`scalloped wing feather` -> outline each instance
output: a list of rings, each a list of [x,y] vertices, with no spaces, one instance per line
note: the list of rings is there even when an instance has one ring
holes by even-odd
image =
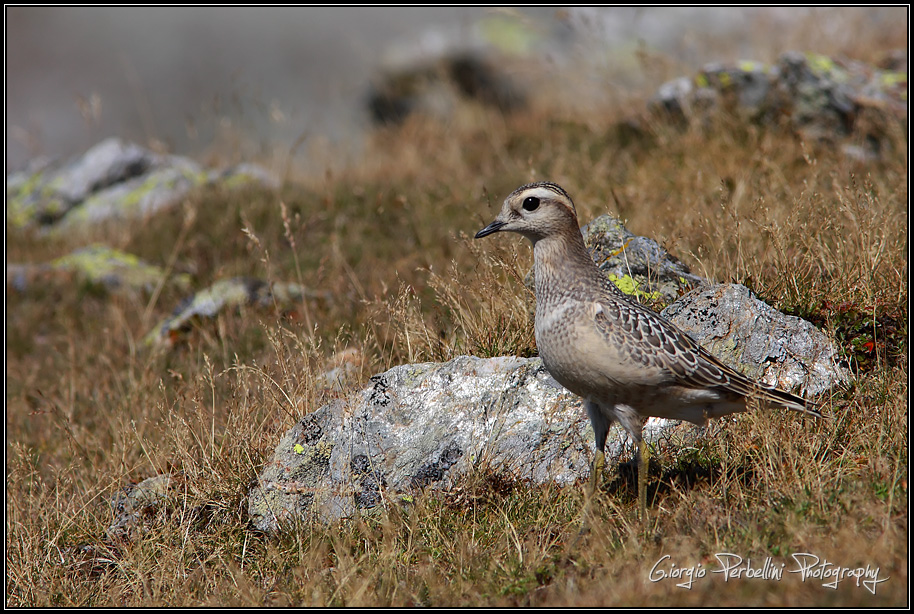
[[[661,316],[626,298],[622,300],[613,296],[607,296],[602,300],[596,301],[594,311],[594,324],[608,344],[618,348],[637,362],[669,373],[679,385],[695,389],[714,388],[728,391],[744,397],[757,397],[774,404],[783,405],[792,410],[821,417],[814,404],[790,393],[755,382],[726,365],[707,351]]]

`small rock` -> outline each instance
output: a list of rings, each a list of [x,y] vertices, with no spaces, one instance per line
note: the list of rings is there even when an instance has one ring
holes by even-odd
[[[22,293],[37,283],[50,281],[61,277],[68,281],[74,277],[87,283],[101,287],[108,291],[119,293],[144,292],[151,293],[165,275],[165,270],[142,261],[134,255],[99,244],[95,244],[80,249],[45,264],[7,264],[7,284]],[[182,288],[187,288],[191,282],[189,276],[180,274],[171,277],[167,282]]]
[[[619,220],[605,213],[582,228],[584,239],[594,261],[605,274],[625,293],[639,298],[668,304],[693,288],[708,284],[706,280],[691,273],[687,266],[670,254],[653,239],[635,235],[626,229]]]
[[[142,528],[144,516],[154,513],[167,499],[173,476],[169,474],[163,474],[148,478],[137,484],[126,487],[120,491],[112,498],[111,505],[115,520],[108,528],[106,533],[109,539],[115,539],[129,537]]]
[[[293,310],[306,298],[325,297],[293,282],[277,282],[270,284],[263,280],[239,277],[226,280],[221,280],[185,299],[174,311],[172,315],[156,325],[143,341],[146,345],[174,344],[182,334],[191,328],[193,321],[213,318],[225,309],[252,306],[260,308],[276,307],[282,310]]]

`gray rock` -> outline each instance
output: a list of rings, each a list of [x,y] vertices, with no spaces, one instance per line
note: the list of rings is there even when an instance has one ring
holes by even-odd
[[[683,76],[663,83],[654,95],[648,102],[649,108],[659,111],[663,111],[675,117],[684,116],[691,116],[691,105],[697,87],[692,78]]]
[[[73,278],[105,289],[112,292],[129,294],[138,292],[151,293],[166,275],[166,271],[143,261],[134,255],[99,244],[94,244],[74,251],[48,263],[38,264],[7,264],[7,285],[22,293],[31,287],[61,280],[72,282]],[[168,283],[186,289],[190,284],[190,277],[184,273],[169,276]]]
[[[102,221],[142,218],[174,205],[195,187],[213,182],[231,188],[252,183],[275,189],[280,183],[271,173],[257,165],[243,163],[229,169],[205,172],[202,167],[188,158],[157,154],[144,148],[115,139],[108,139],[90,149],[81,156],[59,167],[45,162],[31,164],[29,171],[7,175],[7,221],[12,227],[39,226],[48,228],[51,233],[89,228]]]
[[[768,110],[766,106],[778,72],[776,67],[772,67],[760,62],[744,61],[732,66],[716,63],[706,65],[700,73],[699,80],[703,87],[725,96],[730,95],[727,106],[750,119],[756,119]],[[709,95],[706,99],[710,100],[713,96]]]
[[[797,52],[786,52],[779,60],[779,75],[778,86],[782,94],[786,97],[792,123],[799,129],[816,138],[826,138],[830,136],[847,134],[857,110],[854,100],[857,95],[849,73],[829,58],[812,54],[804,54]]]
[[[768,99],[775,82],[776,68],[752,61],[745,61],[734,65],[711,63],[704,66],[694,78],[680,77],[662,84],[648,103],[649,110],[662,110],[676,118],[706,117],[710,112],[725,108],[748,119],[763,118],[768,110]]]
[[[55,179],[55,191],[71,203],[79,203],[91,193],[142,174],[157,162],[157,156],[150,151],[131,143],[126,143],[116,138],[110,138],[92,147],[81,156],[56,174]]]
[[[812,324],[800,318],[783,314],[760,300],[747,287],[736,284],[721,284],[705,289],[696,290],[670,305],[661,313],[719,359],[753,379],[790,391],[798,391],[807,396],[814,396],[851,379],[851,372],[837,364],[838,354],[834,344]]]
[[[79,228],[89,228],[104,221],[134,219],[146,217],[177,203],[192,189],[201,183],[202,170],[195,164],[186,159],[178,166],[159,169],[92,194],[78,206],[71,209],[54,227],[52,232],[67,233]]]
[[[108,539],[128,538],[143,528],[144,516],[154,513],[168,498],[168,492],[171,486],[172,478],[171,474],[163,474],[148,478],[139,483],[125,487],[112,498],[111,505],[115,520],[107,529],[107,535]]]
[[[284,523],[316,519],[325,522],[371,510],[383,504],[407,500],[424,488],[449,489],[475,472],[493,473],[536,484],[569,484],[588,477],[594,436],[578,397],[556,384],[538,359],[507,357],[484,359],[463,355],[448,362],[402,365],[372,378],[370,387],[345,400],[336,400],[305,417],[284,435],[249,493],[249,515],[258,530],[274,531]],[[674,421],[651,419],[644,434],[651,443],[676,442],[694,432],[694,427],[681,427]],[[624,430],[616,425],[610,433],[605,452],[611,464],[632,450]]]
[[[33,222],[46,226],[55,222],[93,193],[142,174],[162,163],[165,158],[143,148],[112,138],[98,144],[79,157],[58,168],[49,163],[28,173],[24,181],[7,179],[7,191],[10,204],[8,208],[8,220],[19,226]]]
[[[778,68],[753,61],[744,61],[731,65],[716,63],[707,64],[693,77],[679,77],[661,85],[648,102],[649,109],[664,112],[675,119],[692,118],[704,119],[709,113],[725,108],[753,120],[767,118],[772,111],[772,92],[777,82]]]
[[[593,259],[604,273],[625,293],[643,299],[668,304],[692,289],[707,284],[706,280],[691,273],[688,267],[671,255],[653,239],[635,235],[626,229],[619,220],[605,213],[582,228],[582,234]]]
[[[890,123],[907,118],[907,74],[903,71],[878,69],[861,62],[836,60],[818,54],[789,51],[781,55],[776,64],[769,66],[759,62],[743,61],[730,65],[709,63],[693,78],[681,77],[661,85],[648,104],[651,109],[662,111],[677,119],[689,118],[704,121],[710,112],[725,109],[747,119],[765,124],[777,123],[786,117],[792,127],[810,138],[831,142],[852,135],[863,113],[867,112],[864,129],[875,158]],[[865,156],[855,150],[848,150],[855,158],[864,160]]]
[[[218,281],[188,297],[177,306],[172,314],[156,325],[144,339],[144,344],[148,346],[173,344],[185,332],[191,328],[194,321],[212,318],[227,309],[249,306],[260,308],[274,307],[281,310],[294,310],[305,298],[328,297],[327,293],[316,293],[294,282],[278,282],[270,283],[259,279],[238,277]]]
[[[53,223],[86,198],[93,192],[144,173],[157,161],[154,153],[112,137],[87,150],[82,156],[55,170],[49,162],[33,168],[26,173],[14,174],[7,178],[8,218],[14,225],[23,225],[32,219],[41,224]]]

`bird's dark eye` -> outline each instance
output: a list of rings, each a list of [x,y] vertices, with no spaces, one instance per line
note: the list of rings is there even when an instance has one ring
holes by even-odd
[[[523,202],[522,206],[524,210],[530,211],[534,211],[539,207],[540,203],[540,199],[536,197],[530,197],[526,198]]]

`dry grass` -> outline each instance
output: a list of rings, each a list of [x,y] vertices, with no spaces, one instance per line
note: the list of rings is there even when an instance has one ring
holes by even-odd
[[[181,298],[170,290],[155,300],[105,295],[93,288],[47,287],[7,297],[7,604],[11,606],[376,605],[902,605],[908,602],[907,140],[902,129],[884,161],[864,167],[782,130],[722,124],[678,130],[656,125],[636,139],[621,139],[615,125],[626,113],[606,107],[597,115],[558,115],[541,109],[510,119],[466,108],[447,126],[414,119],[398,130],[380,131],[362,164],[273,193],[205,191],[189,199],[182,208],[124,229],[114,245],[157,263],[174,262],[202,284],[239,274],[300,282],[332,297],[307,302],[297,320],[262,311],[231,312],[195,328],[184,345],[166,355],[143,350],[142,335]],[[824,401],[831,420],[816,422],[783,413],[746,415],[716,424],[713,437],[678,459],[662,458],[652,471],[650,527],[637,525],[631,467],[623,466],[600,500],[594,531],[572,549],[581,503],[577,489],[535,489],[484,475],[455,494],[427,494],[408,508],[389,507],[379,518],[350,520],[329,527],[309,526],[272,538],[247,528],[245,492],[285,428],[340,393],[322,387],[319,377],[337,351],[356,346],[366,359],[351,392],[371,374],[407,361],[442,360],[458,354],[534,353],[529,293],[521,282],[532,261],[522,239],[475,244],[468,237],[492,219],[504,194],[532,179],[554,179],[571,191],[583,222],[606,211],[621,215],[633,232],[655,237],[704,276],[748,284],[775,306],[808,316],[837,338],[858,376],[855,386]],[[652,566],[665,554],[679,566],[713,568],[719,551],[790,565],[792,553],[809,552],[845,567],[878,566],[883,579],[874,595],[848,578],[835,591],[787,572],[781,581],[725,580],[711,572],[685,591],[672,580],[649,581]],[[179,478],[168,503],[146,517],[132,540],[107,539],[110,497],[127,483],[166,471]],[[9,261],[44,261],[77,245],[8,232]]]

